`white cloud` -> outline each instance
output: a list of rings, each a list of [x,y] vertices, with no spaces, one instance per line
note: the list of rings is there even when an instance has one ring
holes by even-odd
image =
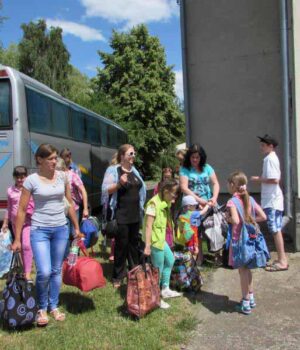
[[[52,26],[55,27],[59,27],[63,29],[63,34],[66,35],[68,34],[76,36],[80,38],[81,40],[86,41],[106,41],[104,37],[99,30],[74,22],[61,20],[57,19],[46,19],[47,25],[48,27]]]
[[[184,98],[183,91],[183,72],[181,71],[175,71],[175,91],[178,98],[179,98],[182,102]]]
[[[178,6],[175,0],[102,0],[80,0],[81,4],[86,8],[86,17],[101,17],[113,23],[120,23],[125,24],[125,29],[141,23],[168,21],[174,15],[178,16],[179,11]]]

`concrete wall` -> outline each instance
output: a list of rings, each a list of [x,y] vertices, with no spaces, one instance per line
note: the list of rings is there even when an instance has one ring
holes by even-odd
[[[191,124],[190,133],[191,142],[200,142],[206,150],[208,155],[208,161],[215,169],[222,186],[221,191],[226,192],[226,180],[229,173],[236,169],[242,169],[248,175],[260,175],[262,166],[262,157],[259,150],[259,144],[256,136],[268,133],[276,136],[281,142],[282,138],[281,70],[280,49],[280,23],[278,2],[274,0],[182,0],[185,34],[183,39],[186,63],[186,92],[185,101]],[[250,190],[259,192],[259,187],[250,185]],[[282,152],[279,145],[278,151],[281,159]]]

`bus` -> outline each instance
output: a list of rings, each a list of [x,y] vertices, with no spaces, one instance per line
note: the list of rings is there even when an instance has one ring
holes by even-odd
[[[72,151],[72,158],[81,171],[83,181],[88,193],[90,206],[93,212],[100,208],[101,185],[104,173],[113,155],[119,146],[127,142],[127,132],[117,124],[97,114],[70,101],[45,85],[10,67],[0,65],[0,177],[1,181],[0,192],[0,221],[2,221],[7,204],[6,190],[13,182],[12,172],[14,167],[18,165],[24,165],[29,169],[29,173],[36,172],[36,167],[34,154],[39,145],[43,143],[49,143],[53,145],[59,150],[66,147]]]

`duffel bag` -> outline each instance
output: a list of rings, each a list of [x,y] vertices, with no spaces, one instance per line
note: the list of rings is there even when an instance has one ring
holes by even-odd
[[[0,314],[3,321],[3,328],[13,329],[33,324],[36,320],[37,306],[35,295],[35,289],[33,283],[26,280],[23,276],[22,265],[19,253],[14,253],[13,255],[10,269],[6,283],[6,286],[3,291],[3,299],[0,303]]]
[[[160,306],[159,269],[155,268],[152,264],[144,262],[146,261],[143,258],[143,263],[135,267],[130,271],[128,272],[127,279],[127,293],[125,302],[128,313],[136,317],[137,318],[141,318],[152,311]]]
[[[64,261],[63,266],[63,283],[67,285],[73,286],[79,288],[82,292],[87,292],[97,288],[101,288],[106,285],[106,281],[103,275],[103,271],[101,265],[96,259],[89,257],[87,251],[82,246],[80,247],[85,256],[83,257],[78,257],[75,265],[71,266],[68,264],[67,260]]]

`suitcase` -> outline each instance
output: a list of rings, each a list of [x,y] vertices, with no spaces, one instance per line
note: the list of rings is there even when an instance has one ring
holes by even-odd
[[[126,305],[128,313],[137,318],[141,318],[152,311],[160,306],[160,299],[159,276],[159,272],[158,268],[153,267],[151,263],[145,263],[144,259],[142,264],[137,266],[130,271],[128,273],[127,277],[128,281],[127,286]]]
[[[67,285],[73,286],[79,288],[82,292],[87,292],[97,288],[101,288],[106,285],[106,281],[103,275],[102,265],[95,259],[88,256],[88,254],[85,248],[81,246],[81,249],[85,256],[81,257],[79,256],[75,265],[71,267],[65,259],[62,270],[63,276],[63,283]]]

